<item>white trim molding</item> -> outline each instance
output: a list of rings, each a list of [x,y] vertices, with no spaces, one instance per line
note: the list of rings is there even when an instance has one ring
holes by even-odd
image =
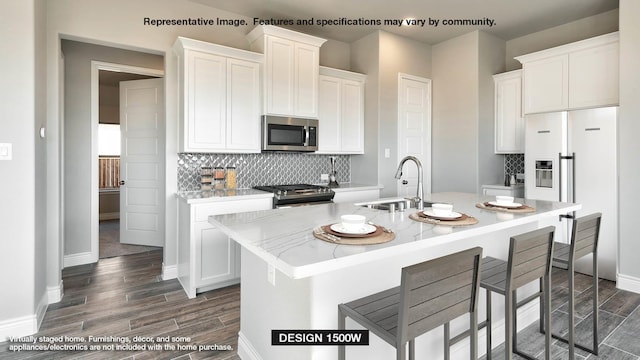
[[[640,294],[640,278],[630,276],[621,274],[617,274],[617,286],[619,289],[629,291]]]
[[[256,360],[262,360],[262,358],[257,352],[248,339],[244,335],[240,330],[238,336],[238,344],[237,353],[239,357],[243,359]]]
[[[41,298],[37,306],[36,312],[33,314],[6,320],[0,322],[0,342],[8,341],[12,337],[19,337],[31,335],[37,333],[40,325],[42,322],[48,306],[48,294],[45,292]]]
[[[56,286],[51,286],[47,287],[47,296],[48,304],[51,304],[55,303],[60,302],[62,298],[64,293],[63,290],[63,281],[61,280],[59,284]]]
[[[165,282],[167,280],[176,279],[178,276],[178,266],[176,265],[172,265],[168,266],[163,263],[162,268],[162,278]]]
[[[80,265],[94,263],[98,260],[93,259],[93,252],[85,252],[81,253],[66,255],[64,257],[64,268]]]

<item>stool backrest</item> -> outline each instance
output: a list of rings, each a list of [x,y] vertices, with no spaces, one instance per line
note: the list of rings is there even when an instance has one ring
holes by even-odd
[[[575,260],[593,252],[595,258],[597,251],[597,246],[599,235],[600,226],[602,214],[600,212],[588,215],[573,220],[570,254],[573,254]]]
[[[482,256],[482,248],[477,247],[403,268],[402,272],[398,322],[398,339],[399,343],[410,340],[420,335],[462,315],[476,310],[480,268]]]
[[[507,279],[507,289],[515,289],[542,277],[549,274],[551,268],[553,249],[553,236],[555,227],[550,226],[512,237],[511,236],[508,262]]]

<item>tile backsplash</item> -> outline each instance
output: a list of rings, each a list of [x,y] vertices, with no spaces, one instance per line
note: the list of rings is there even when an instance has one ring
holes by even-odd
[[[524,162],[524,154],[505,154],[504,168],[505,174],[513,174],[511,173],[520,174],[524,174],[524,170],[525,166]]]
[[[337,181],[340,183],[345,182],[350,182],[350,155],[324,155],[300,153],[271,153],[249,154],[215,154],[193,153],[180,153],[178,157],[178,191],[195,191],[200,190],[200,167],[235,166],[237,173],[237,188],[248,188],[258,185],[289,184],[300,183],[320,183],[320,175],[329,173],[331,169],[330,157],[334,156],[336,160]]]

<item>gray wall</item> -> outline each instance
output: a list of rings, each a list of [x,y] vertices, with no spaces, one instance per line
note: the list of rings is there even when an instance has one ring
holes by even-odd
[[[431,46],[384,31],[379,31],[352,43],[352,70],[367,74],[367,82],[365,90],[365,154],[352,156],[352,182],[370,183],[376,179],[378,183],[383,185],[382,196],[395,196],[397,181],[393,176],[398,165],[397,121],[398,115],[398,72],[429,78],[431,74]],[[384,158],[384,148],[390,149],[391,158]]]
[[[518,61],[513,59],[514,57],[581,40],[617,31],[618,29],[618,10],[612,10],[607,12],[571,22],[538,32],[526,35],[506,42],[506,71],[518,69],[522,67]]]
[[[62,48],[65,58],[65,92],[64,153],[64,255],[87,253],[91,251],[91,218],[91,193],[96,190],[91,188],[91,162],[97,160],[91,158],[91,148],[92,144],[91,131],[91,61],[93,60],[162,70],[164,65],[162,56],[131,51],[67,40],[62,40]]]
[[[0,161],[0,176],[2,183],[0,190],[0,261],[4,275],[0,279],[0,287],[3,291],[0,309],[0,322],[10,327],[16,324],[11,322],[46,310],[46,214],[44,210],[46,203],[46,179],[43,175],[46,170],[45,140],[39,138],[37,129],[43,124],[46,111],[44,80],[45,66],[44,53],[35,47],[43,45],[44,29],[40,21],[43,17],[43,2],[38,0],[0,3],[0,34],[4,40],[0,46],[0,66],[3,70],[3,85],[0,89],[0,112],[2,116],[0,123],[0,142],[13,144],[12,159]],[[0,328],[0,342],[6,336],[24,334],[6,333],[7,328]]]
[[[640,71],[638,67],[638,59],[640,59],[640,24],[636,16],[640,13],[640,3],[636,0],[620,0],[620,91],[619,136],[619,190],[620,194],[619,213],[620,232],[619,237],[619,269],[621,275],[634,277],[636,281],[640,280],[640,265],[637,259],[640,252],[640,245],[636,223],[637,205],[640,201],[640,163],[638,155],[640,151],[640,143],[638,139],[640,132]],[[635,291],[640,292],[640,284],[636,284]]]

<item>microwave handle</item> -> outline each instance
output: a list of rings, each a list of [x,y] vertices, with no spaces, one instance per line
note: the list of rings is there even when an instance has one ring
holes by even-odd
[[[310,130],[308,126],[304,126],[305,134],[305,139],[304,146],[308,146],[309,145],[310,135]]]

